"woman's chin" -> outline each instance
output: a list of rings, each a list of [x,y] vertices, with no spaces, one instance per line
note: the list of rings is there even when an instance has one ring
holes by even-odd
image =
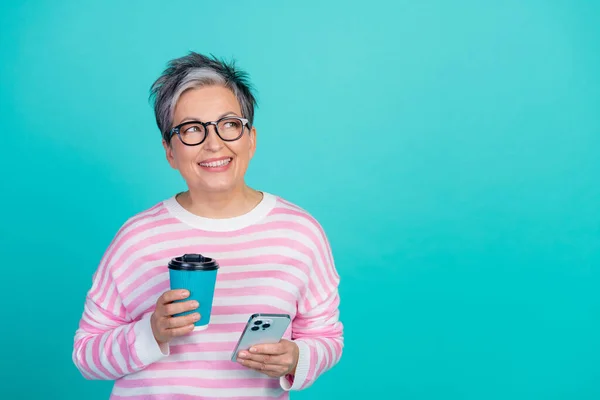
[[[203,184],[195,185],[195,187],[199,192],[212,193],[226,193],[235,191],[236,186],[233,182],[204,182]]]

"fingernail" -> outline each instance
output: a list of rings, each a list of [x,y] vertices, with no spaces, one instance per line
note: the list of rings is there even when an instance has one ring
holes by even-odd
[[[200,316],[197,312],[194,316],[194,320],[196,320],[196,321],[200,319]]]
[[[251,347],[253,348],[250,348],[250,352],[254,352],[253,353],[257,351],[255,347]]]
[[[248,354],[244,352],[240,352],[242,353],[239,353],[239,357],[245,358],[247,355]]]
[[[179,293],[183,296],[187,296],[186,297],[190,294],[189,293],[187,290],[183,290]]]

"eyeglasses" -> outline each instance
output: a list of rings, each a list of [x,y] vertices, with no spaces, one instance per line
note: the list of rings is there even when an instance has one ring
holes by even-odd
[[[170,132],[170,139],[173,135],[177,134],[182,143],[189,146],[193,146],[198,145],[204,142],[207,136],[209,126],[214,124],[216,134],[224,141],[232,142],[242,137],[244,130],[248,123],[248,119],[237,117],[227,116],[215,121],[206,122],[196,121],[188,121],[173,127]]]

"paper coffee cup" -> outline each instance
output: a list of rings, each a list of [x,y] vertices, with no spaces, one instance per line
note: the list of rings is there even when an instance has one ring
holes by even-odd
[[[177,301],[184,301],[195,300],[200,304],[198,309],[177,314],[173,316],[181,316],[199,312],[201,317],[195,324],[194,330],[202,330],[207,328],[210,320],[217,274],[219,267],[217,261],[211,258],[202,256],[201,254],[186,254],[182,256],[173,258],[168,264],[171,290],[185,289],[189,291],[190,295],[188,298]]]

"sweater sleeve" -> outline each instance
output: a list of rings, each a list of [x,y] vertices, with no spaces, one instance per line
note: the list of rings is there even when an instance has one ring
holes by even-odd
[[[135,319],[130,318],[122,302],[113,277],[111,259],[119,244],[118,237],[110,246],[93,277],[92,285],[86,296],[82,316],[75,334],[72,356],[73,362],[80,372],[86,379],[100,380],[114,380],[142,369],[169,354],[169,346],[159,346],[154,337],[150,323],[151,311]]]
[[[320,226],[315,223],[318,233],[312,258],[312,267],[308,284],[298,305],[297,315],[292,322],[292,339],[299,347],[299,358],[294,376],[285,376],[279,379],[281,386],[285,391],[305,389],[312,385],[318,377],[338,363],[341,357],[344,344],[343,333],[343,325],[339,318],[339,308],[340,300],[338,289],[340,279],[337,273],[328,241]]]

